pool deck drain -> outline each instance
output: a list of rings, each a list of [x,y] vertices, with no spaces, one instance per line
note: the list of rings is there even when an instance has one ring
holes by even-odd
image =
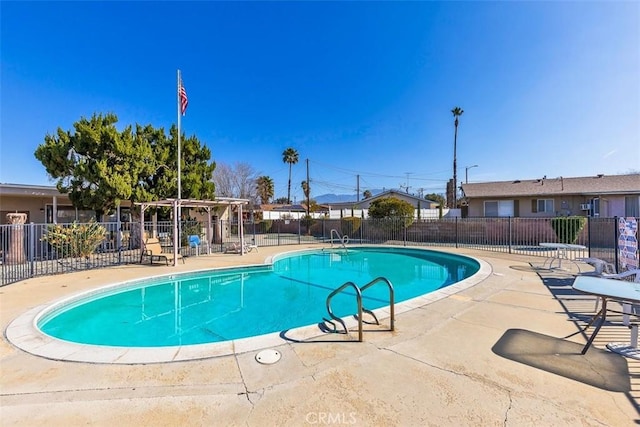
[[[277,362],[281,359],[281,353],[274,349],[268,349],[260,351],[256,355],[256,359],[259,363],[268,365],[273,364]]]

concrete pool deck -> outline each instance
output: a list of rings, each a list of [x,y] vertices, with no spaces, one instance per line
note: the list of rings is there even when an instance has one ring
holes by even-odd
[[[180,271],[258,263],[277,253],[321,246],[301,246],[265,247],[244,256],[219,254],[189,258],[177,267],[134,265],[31,279],[0,288],[0,324],[4,335],[0,347],[0,418],[2,425],[244,425],[248,426],[289,425],[438,426],[519,425],[635,425],[640,419],[640,361],[624,358],[604,349],[609,341],[629,341],[629,329],[605,324],[586,356],[579,353],[587,339],[580,329],[593,313],[594,299],[571,290],[572,276],[561,272],[540,272],[531,266],[543,264],[540,258],[449,248],[441,250],[468,255],[488,262],[492,273],[478,284],[445,298],[396,315],[396,332],[381,329],[364,333],[364,342],[345,342],[343,336],[330,335],[302,342],[292,342],[275,346],[282,356],[278,363],[266,366],[255,361],[256,350],[230,355],[180,362],[126,365],[57,361],[31,355],[11,345],[4,334],[9,323],[31,309],[72,294],[120,281]]]

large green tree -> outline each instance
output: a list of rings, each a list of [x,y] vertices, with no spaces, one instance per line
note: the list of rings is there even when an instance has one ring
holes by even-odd
[[[446,203],[446,201],[445,197],[439,194],[433,193],[431,193],[426,195],[423,197],[427,200],[438,202],[440,206],[445,207]]]
[[[177,196],[177,128],[172,126],[169,139],[162,128],[157,130],[151,126],[128,126],[121,132],[116,128],[117,116],[113,114],[94,114],[90,119],[82,118],[74,124],[74,130],[64,131],[59,127],[55,135],[46,135],[44,143],[37,147],[34,155],[44,166],[48,174],[56,180],[57,188],[63,193],[68,193],[74,206],[92,209],[99,215],[111,212],[124,200],[135,202],[155,200]],[[183,138],[182,161],[182,198],[213,198],[215,189],[211,179],[215,164],[209,162],[210,152],[196,137]]]
[[[60,192],[69,194],[70,199],[74,205],[92,209],[99,215],[110,211],[122,201],[132,199],[133,189],[138,183],[139,176],[150,173],[150,165],[145,159],[151,158],[151,146],[143,143],[136,146],[131,128],[127,127],[123,132],[119,132],[115,125],[118,119],[114,114],[93,115],[90,119],[82,118],[74,124],[74,131],[64,131],[59,127],[55,135],[46,134],[44,143],[36,148],[35,157],[42,162],[50,176],[57,180],[56,185]]]
[[[403,219],[406,227],[413,222],[415,210],[415,207],[409,202],[393,197],[388,197],[375,200],[370,204],[368,212],[369,217],[376,219]]]
[[[291,204],[291,199],[290,195],[291,189],[291,179],[292,165],[297,163],[299,160],[299,154],[295,149],[291,148],[287,148],[283,153],[283,162],[289,164],[289,174],[288,185],[287,204]]]
[[[182,133],[181,138],[181,186],[182,198],[199,199],[213,199],[215,196],[215,185],[212,179],[216,164],[210,161],[211,155],[210,149],[200,142],[200,140],[194,135],[187,137]],[[171,137],[169,141],[169,145],[170,149],[177,153],[177,127],[173,125],[170,130]],[[177,183],[176,181],[175,193],[177,196]],[[171,164],[176,164],[176,161],[172,161]],[[177,155],[171,158],[177,158]]]
[[[274,183],[273,179],[268,176],[260,176],[256,181],[256,189],[258,196],[260,199],[262,204],[268,203],[270,199],[274,196]]]

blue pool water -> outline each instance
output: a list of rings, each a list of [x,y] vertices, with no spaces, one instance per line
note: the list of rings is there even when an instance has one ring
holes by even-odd
[[[332,291],[347,281],[352,281],[361,287],[379,276],[387,277],[394,286],[396,302],[423,295],[469,277],[478,271],[479,265],[475,260],[457,255],[419,249],[379,247],[358,248],[294,253],[276,259],[271,267],[248,267],[187,273],[135,282],[66,304],[49,312],[39,320],[38,327],[46,334],[64,340],[86,344],[133,347],[159,347],[217,342],[265,334],[318,323],[327,316],[325,300]],[[388,289],[383,282],[363,293],[363,306],[371,310],[388,305]],[[353,292],[349,291],[333,297],[332,310],[340,317],[352,315],[357,311]]]

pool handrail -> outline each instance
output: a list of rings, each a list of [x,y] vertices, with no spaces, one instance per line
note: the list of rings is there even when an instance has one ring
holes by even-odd
[[[343,248],[346,248],[346,244],[350,241],[348,235],[340,236],[339,230],[335,229],[331,229],[330,232],[330,236],[331,246],[332,248],[334,244],[333,242],[333,238],[334,232],[337,236],[338,240],[341,244]]]
[[[392,283],[386,278],[381,276],[374,279],[370,282],[360,288],[361,294],[367,289],[371,287],[378,282],[382,282],[386,283],[389,289],[389,295],[390,317],[390,331],[394,331],[395,311],[395,306],[394,299],[395,301],[394,293],[394,289]],[[371,311],[367,310],[366,311],[373,315],[377,322],[377,317]]]
[[[393,284],[386,278],[381,276],[372,280],[361,288],[351,281],[345,283],[330,293],[326,300],[326,305],[327,311],[331,319],[323,318],[325,322],[330,323],[333,327],[333,333],[338,332],[335,321],[342,325],[345,334],[348,334],[348,329],[344,321],[333,313],[331,306],[331,301],[334,296],[346,289],[350,287],[354,288],[356,295],[358,311],[357,313],[358,323],[358,341],[363,342],[363,311],[369,314],[374,318],[377,325],[380,324],[377,317],[374,312],[363,307],[362,302],[362,293],[366,290],[379,282],[383,282],[387,284],[389,291],[390,321],[390,331],[394,331],[395,311],[395,300]]]
[[[358,341],[361,342],[363,341],[362,312],[363,312],[362,305],[362,297],[360,288],[353,282],[350,281],[345,283],[330,293],[326,300],[326,306],[329,316],[334,320],[340,323],[344,329],[344,333],[348,335],[348,329],[342,319],[334,315],[331,306],[331,299],[340,292],[349,287],[353,287],[355,291],[356,295],[358,311],[357,315],[358,319]],[[326,322],[331,323],[334,327],[334,332],[338,332],[334,322],[329,319],[323,318]]]

